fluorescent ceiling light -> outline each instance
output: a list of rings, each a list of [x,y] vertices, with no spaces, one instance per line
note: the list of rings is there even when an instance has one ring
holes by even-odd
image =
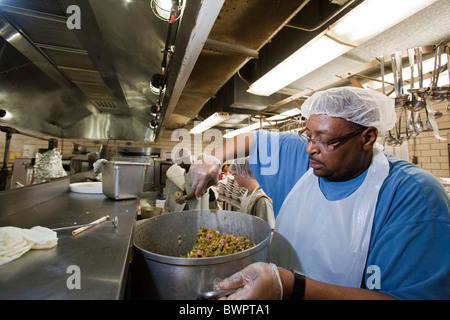
[[[330,27],[328,34],[346,43],[350,43],[356,46],[361,44],[393,26],[436,1],[437,0],[366,0]]]
[[[438,0],[366,0],[333,25],[326,31],[319,35],[286,59],[250,86],[247,92],[258,95],[268,96],[274,93],[338,57],[384,31],[422,9]]]
[[[342,45],[327,37],[323,36],[314,39],[286,59],[250,86],[247,92],[258,95],[268,96],[281,89],[293,82],[352,49],[352,47]]]
[[[236,130],[229,132],[224,135],[224,138],[231,138],[235,136],[243,133],[252,131],[260,128],[260,124],[259,122]],[[262,125],[262,127],[270,125],[268,122],[263,122]]]
[[[276,115],[266,119],[269,121],[281,121],[286,119],[290,117],[296,116],[301,114],[301,112],[298,108],[294,108],[294,109],[289,110],[280,114],[281,115]]]
[[[224,112],[217,112],[198,124],[192,129],[190,131],[191,134],[197,134],[201,133],[218,124],[228,119],[230,116],[228,113]]]

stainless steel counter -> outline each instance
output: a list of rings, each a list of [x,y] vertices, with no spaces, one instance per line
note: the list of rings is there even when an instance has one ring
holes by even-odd
[[[123,299],[125,289],[132,242],[132,236],[139,200],[135,199],[117,201],[100,194],[81,194],[69,192],[68,182],[59,182],[62,186],[61,193],[46,201],[25,209],[2,216],[0,211],[0,226],[14,226],[24,228],[30,228],[38,225],[50,228],[89,223],[103,216],[108,215],[112,218],[117,216],[119,220],[116,230],[112,223],[95,226],[73,237],[72,230],[63,230],[58,232],[58,244],[55,248],[40,250],[30,250],[18,259],[0,266],[0,299]],[[75,283],[73,280],[76,275],[69,267],[78,265],[81,289],[70,289],[66,283]],[[27,191],[32,194],[31,189],[21,191],[23,198]]]

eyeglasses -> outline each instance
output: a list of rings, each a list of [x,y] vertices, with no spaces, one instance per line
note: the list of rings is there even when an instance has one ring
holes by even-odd
[[[323,141],[321,140],[316,140],[312,139],[308,136],[306,136],[307,141],[313,145],[321,149],[322,150],[330,150],[330,151],[335,149],[337,143],[342,142],[361,133],[368,128],[364,128],[359,130],[340,137],[338,137],[328,140]]]

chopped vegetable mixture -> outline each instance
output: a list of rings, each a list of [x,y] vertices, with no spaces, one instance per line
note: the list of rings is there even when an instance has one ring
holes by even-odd
[[[246,236],[241,236],[237,237],[226,233],[223,234],[211,228],[201,227],[196,236],[196,242],[191,250],[186,257],[190,258],[213,257],[226,255],[239,252],[250,248],[254,246],[254,243],[249,240]]]

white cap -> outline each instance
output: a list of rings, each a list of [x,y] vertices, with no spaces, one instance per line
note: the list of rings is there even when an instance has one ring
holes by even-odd
[[[301,111],[303,116],[308,119],[311,115],[318,114],[323,114],[332,117],[342,118],[348,121],[359,124],[366,127],[373,126],[377,128],[380,134],[383,134],[394,127],[397,119],[395,108],[395,101],[378,92],[366,89],[351,87],[338,87],[315,93],[302,104]]]
[[[172,162],[179,165],[183,163],[186,164],[191,164],[193,159],[192,160],[191,154],[189,150],[185,148],[180,148],[173,152]]]

